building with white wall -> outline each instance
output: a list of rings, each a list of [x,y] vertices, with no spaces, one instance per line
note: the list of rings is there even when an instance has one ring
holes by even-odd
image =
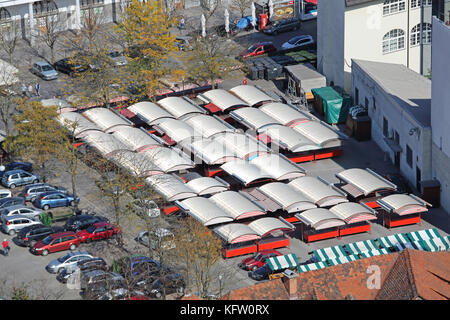
[[[450,213],[450,65],[449,61],[450,53],[450,27],[434,17],[433,20],[433,36],[432,59],[432,96],[431,111],[432,139],[432,177],[440,181],[441,187],[441,205]]]
[[[432,179],[431,122],[431,81],[401,64],[387,63],[352,59],[352,94],[359,97],[362,105],[366,105],[372,122],[372,138],[411,184],[420,190],[420,181]]]
[[[432,0],[340,0],[326,1],[318,1],[317,35],[318,71],[326,76],[328,82],[342,87],[349,93],[351,88],[351,77],[352,59],[359,59],[373,61],[402,64],[419,73],[427,75],[431,67],[431,28]]]

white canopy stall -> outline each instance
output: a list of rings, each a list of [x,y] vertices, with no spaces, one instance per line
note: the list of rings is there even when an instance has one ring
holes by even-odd
[[[128,107],[127,110],[135,114],[136,116],[149,125],[157,124],[162,121],[166,119],[174,119],[174,116],[159,106],[151,102],[146,101],[142,102],[139,102]]]
[[[267,94],[263,91],[256,87],[251,85],[239,85],[229,90],[229,91],[247,103],[248,105],[253,107],[262,103],[272,102],[276,100]]]
[[[108,108],[96,107],[97,108],[92,108],[85,111],[81,114],[93,122],[101,129],[106,133],[110,133],[113,132],[122,126],[133,126],[133,123],[127,119],[121,116],[115,112]]]

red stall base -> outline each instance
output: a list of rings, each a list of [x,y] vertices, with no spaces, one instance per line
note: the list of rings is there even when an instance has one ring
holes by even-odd
[[[289,247],[289,238],[279,240],[270,242],[258,243],[258,251],[262,251],[263,250],[280,248],[285,247]]]
[[[217,175],[219,175],[223,173],[223,170],[222,169],[212,170],[206,169],[207,176],[209,177],[213,177]]]
[[[324,233],[315,234],[309,235],[308,234],[304,235],[304,241],[308,243],[309,242],[310,242],[327,239],[334,238],[339,236],[339,231],[337,228],[336,230]]]
[[[257,252],[257,246],[255,243],[255,245],[233,249],[229,249],[225,248],[222,249],[222,255],[225,259],[228,258],[234,257],[236,256],[245,255]]]
[[[340,156],[343,154],[343,150],[334,150],[334,151],[323,153],[317,153],[315,154],[314,159],[317,160],[322,159],[335,157]]]
[[[296,157],[290,157],[289,159],[295,163],[298,163],[312,161],[314,160],[314,156],[313,154],[311,155],[307,155]]]
[[[361,201],[361,203],[363,203],[369,207],[374,209],[379,208],[379,206],[376,202],[376,201],[367,202]]]
[[[420,224],[421,220],[420,214],[419,216],[409,217],[407,217],[400,219],[391,220],[389,216],[387,216],[389,215],[385,216],[385,226],[389,228],[389,229],[393,227],[408,225],[413,224]]]
[[[168,215],[175,212],[179,210],[179,207],[175,206],[172,206],[168,207],[164,207],[163,210],[164,214],[167,215]]]
[[[339,229],[339,236],[349,235],[353,234],[366,232],[370,232],[371,228],[370,224],[365,224],[367,225],[362,225],[354,227],[351,227],[343,229]]]

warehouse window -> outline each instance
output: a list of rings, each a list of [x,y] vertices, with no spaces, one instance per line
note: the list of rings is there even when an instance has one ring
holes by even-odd
[[[383,39],[383,43],[382,47],[383,53],[388,53],[404,49],[405,47],[405,35],[403,30],[399,29],[394,29],[384,35]]]
[[[420,8],[421,6],[422,0],[411,0],[411,8]],[[432,1],[434,0],[423,0],[424,7],[425,6],[432,6]]]
[[[432,27],[430,23],[424,23],[422,29],[422,43],[425,44],[429,44],[431,43],[432,33]],[[411,41],[411,46],[419,45],[420,43],[420,32],[421,34],[420,28],[420,24],[419,24],[412,28],[411,32],[411,36],[410,43]]]
[[[386,15],[404,11],[406,10],[406,0],[385,0],[383,4],[383,15]]]
[[[406,160],[408,165],[412,168],[413,160],[413,154],[411,149],[408,144],[407,146],[406,144]]]

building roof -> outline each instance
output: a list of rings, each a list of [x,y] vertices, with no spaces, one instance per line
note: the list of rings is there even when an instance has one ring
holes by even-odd
[[[135,114],[143,121],[150,125],[156,124],[163,120],[168,119],[174,119],[174,116],[159,106],[151,102],[146,101],[142,102],[139,102],[128,107],[127,110]]]
[[[101,107],[94,108],[83,111],[83,115],[93,122],[105,132],[111,132],[115,131],[118,127],[123,126],[132,126],[132,124],[129,120],[122,117],[110,109]]]
[[[274,101],[274,100],[275,99],[268,95],[264,92],[256,87],[251,85],[239,85],[229,90],[231,92],[247,103],[248,105],[253,106],[261,102]]]
[[[350,7],[358,5],[364,4],[375,1],[376,0],[345,0],[346,7]]]
[[[292,106],[277,102],[272,103],[268,103],[263,105],[258,109],[265,113],[272,118],[276,120],[280,123],[287,126],[292,126],[300,122],[307,121],[311,120],[311,116]]]
[[[389,94],[401,110],[405,111],[423,127],[429,127],[431,124],[431,81],[401,64],[386,63],[362,60],[357,59],[353,59],[353,64],[355,64],[371,78],[388,94]]]
[[[165,110],[171,114],[177,119],[185,117],[189,115],[196,114],[201,114],[207,112],[199,106],[195,104],[187,98],[183,97],[168,97],[158,101],[157,104],[161,106]]]

